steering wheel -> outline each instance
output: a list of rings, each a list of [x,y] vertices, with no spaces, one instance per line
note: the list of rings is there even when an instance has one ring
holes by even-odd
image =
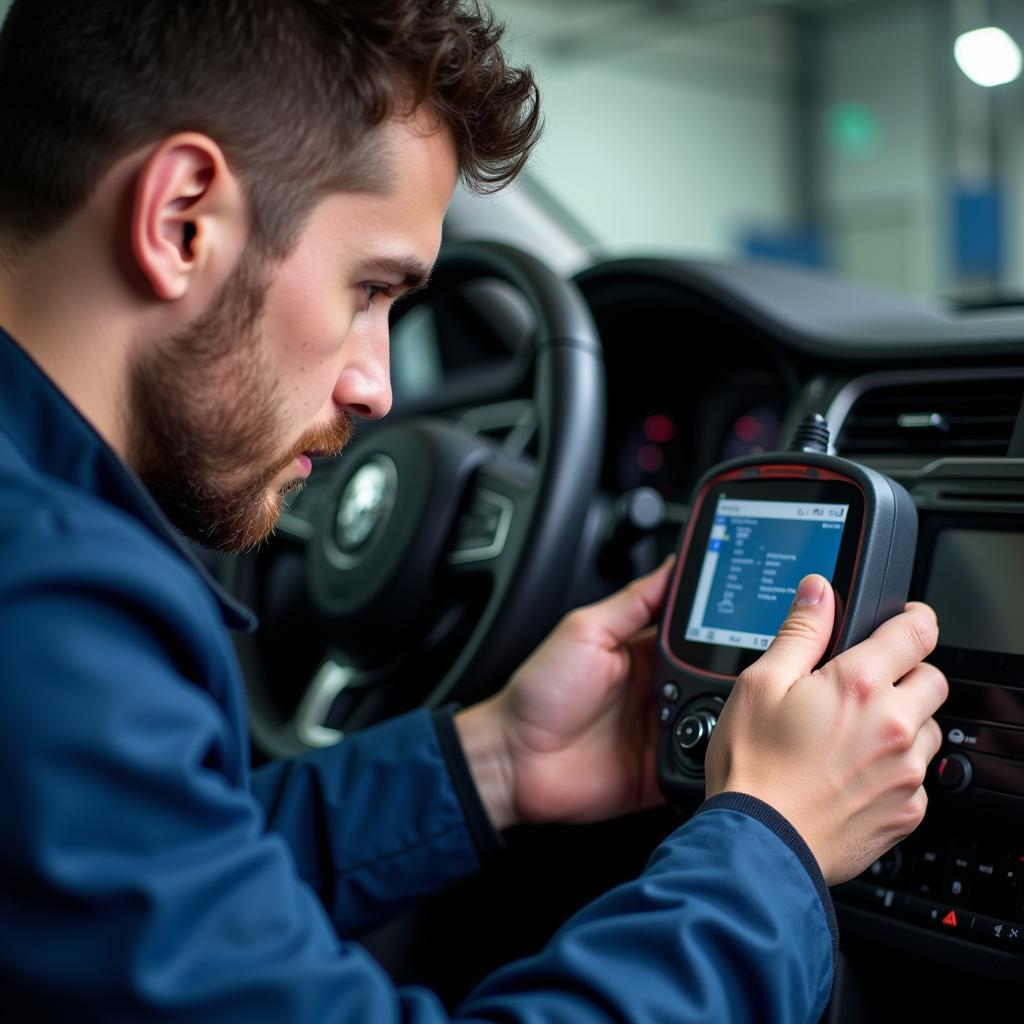
[[[313,618],[327,649],[305,680],[293,711],[281,709],[260,650],[300,648],[293,636],[240,637],[237,644],[249,688],[253,739],[263,752],[277,757],[336,742],[344,733],[409,707],[471,702],[497,689],[559,614],[584,520],[598,481],[604,439],[605,401],[602,350],[589,311],[577,289],[533,257],[505,244],[476,242],[445,246],[437,262],[431,292],[462,286],[475,279],[497,279],[515,289],[529,306],[537,327],[518,384],[531,385],[537,456],[517,454],[440,414],[452,409],[427,408],[434,415],[397,416],[359,433],[340,457],[319,462],[310,478],[309,499],[295,500],[282,519],[278,537],[262,554],[232,558],[221,577],[235,595],[261,611],[272,563],[282,547],[304,547],[305,590],[290,621],[303,631]],[[464,394],[458,404],[463,411],[475,403]]]

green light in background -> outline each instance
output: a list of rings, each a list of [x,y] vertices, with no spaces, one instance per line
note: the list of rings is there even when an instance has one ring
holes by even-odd
[[[826,133],[833,147],[839,152],[848,156],[861,158],[869,156],[877,151],[880,135],[879,121],[873,111],[865,105],[857,103],[840,103],[832,105],[826,112],[825,119]]]

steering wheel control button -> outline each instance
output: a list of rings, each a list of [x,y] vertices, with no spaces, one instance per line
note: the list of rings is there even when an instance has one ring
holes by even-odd
[[[671,703],[677,701],[680,695],[679,687],[674,682],[666,682],[661,689],[661,696],[667,701]]]
[[[501,507],[491,503],[484,498],[478,497],[469,510],[461,518],[458,525],[459,539],[455,548],[461,550],[469,550],[493,544],[500,521]]]
[[[474,495],[468,509],[460,516],[455,529],[455,541],[448,556],[448,563],[455,564],[487,560],[498,556],[504,548],[511,524],[514,504],[511,498],[492,490],[480,487]]]
[[[972,764],[965,755],[955,752],[941,756],[935,768],[935,777],[941,790],[946,793],[952,795],[961,793],[969,787],[973,773]]]
[[[342,560],[351,565],[359,560],[372,537],[381,531],[392,511],[397,495],[398,484],[395,464],[389,457],[379,454],[370,457],[354,474],[341,495],[336,516],[334,540]]]

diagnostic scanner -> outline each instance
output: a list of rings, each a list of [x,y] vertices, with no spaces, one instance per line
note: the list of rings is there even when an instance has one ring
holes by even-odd
[[[792,451],[748,456],[715,466],[697,483],[660,623],[654,682],[658,700],[658,780],[664,795],[676,803],[704,795],[704,755],[719,714],[737,676],[766,650],[788,613],[801,578],[814,572],[831,581],[836,601],[835,627],[822,663],[869,636],[880,623],[903,610],[909,590],[917,535],[917,510],[903,487],[883,474],[828,453],[828,431],[817,414],[800,425]]]

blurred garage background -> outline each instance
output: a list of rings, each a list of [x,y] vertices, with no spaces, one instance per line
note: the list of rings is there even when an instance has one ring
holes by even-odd
[[[510,26],[515,55],[537,67],[549,126],[524,188],[562,210],[568,227],[582,243],[609,255],[661,252],[701,257],[782,260],[831,269],[847,276],[913,293],[974,302],[1009,301],[1024,297],[1024,93],[1018,45],[1024,43],[1024,5],[1018,0],[557,0],[495,0],[494,7]],[[983,27],[1002,30],[969,37],[960,45],[960,59],[980,83],[960,69],[954,51],[958,37]]]
[[[501,235],[531,245],[563,270],[575,270],[597,256],[660,253],[702,258],[776,260],[829,269],[851,278],[969,304],[1024,302],[1024,86],[1019,45],[1024,44],[1024,2],[1014,0],[493,0],[492,6],[509,26],[514,56],[535,66],[541,83],[548,131],[517,194],[474,203],[461,196],[451,214],[459,235]],[[10,0],[0,0],[1,19]]]

